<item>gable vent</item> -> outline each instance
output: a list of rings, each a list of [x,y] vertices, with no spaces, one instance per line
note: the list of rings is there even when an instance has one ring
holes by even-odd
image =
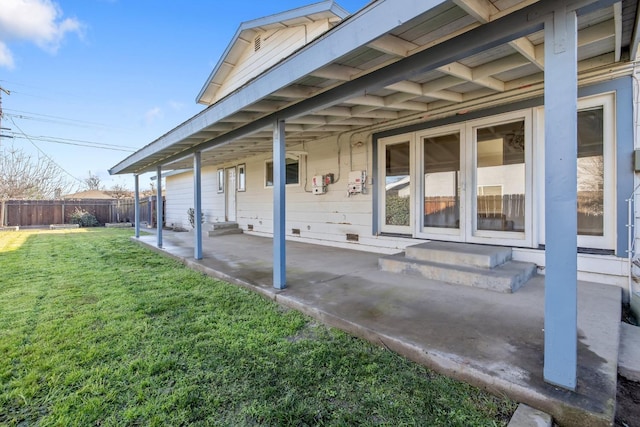
[[[254,52],[257,51],[261,48],[261,38],[262,37],[258,36],[254,39]]]

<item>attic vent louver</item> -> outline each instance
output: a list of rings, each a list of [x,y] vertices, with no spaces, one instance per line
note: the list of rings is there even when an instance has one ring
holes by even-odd
[[[254,51],[258,51],[261,47],[261,38],[262,37],[258,36],[254,39]]]

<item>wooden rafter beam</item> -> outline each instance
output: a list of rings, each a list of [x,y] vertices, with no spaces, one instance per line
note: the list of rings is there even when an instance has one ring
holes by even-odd
[[[446,74],[459,78],[459,79],[474,83],[494,90],[500,92],[504,91],[504,82],[489,76],[474,76],[474,70],[458,62],[454,62],[438,68],[438,70]]]
[[[615,20],[608,20],[581,30],[578,34],[578,47],[582,47],[591,44],[615,37]]]
[[[272,96],[279,97],[296,99],[305,98],[309,97],[318,91],[318,89],[313,87],[300,85],[292,85],[281,89],[273,93]]]
[[[521,55],[517,54],[513,54],[479,66],[474,68],[473,69],[473,75],[478,78],[492,76],[507,71],[519,68],[531,64],[528,60]]]
[[[456,5],[472,16],[479,22],[483,24],[489,22],[501,13],[489,0],[452,0]],[[537,54],[535,47],[525,36],[509,43],[509,45],[542,70],[544,69],[544,60],[543,55]]]
[[[621,58],[622,38],[622,3],[618,2],[613,5],[614,14],[615,40],[615,61],[619,62]]]
[[[522,55],[522,56],[535,65],[541,70],[544,70],[544,55],[542,50],[536,49],[536,46],[531,43],[528,38],[524,37],[512,41],[508,44]]]
[[[431,87],[422,85],[421,84],[409,81],[403,81],[386,87],[387,89],[394,90],[399,92],[438,99],[455,102],[462,102],[462,95],[456,92],[444,90],[435,89]],[[449,87],[460,83],[460,80],[456,79],[453,82],[449,80],[446,87]]]
[[[498,11],[496,7],[491,3],[487,0],[453,0],[453,4],[454,3],[468,14],[474,17],[478,22],[485,23],[490,21],[492,16]]]
[[[337,64],[331,64],[311,73],[312,76],[332,80],[344,81],[348,81],[362,72],[362,70],[355,68]]]
[[[408,56],[410,52],[420,47],[418,45],[403,39],[399,37],[388,34],[375,40],[368,44],[368,46],[378,51],[397,56],[404,57]]]

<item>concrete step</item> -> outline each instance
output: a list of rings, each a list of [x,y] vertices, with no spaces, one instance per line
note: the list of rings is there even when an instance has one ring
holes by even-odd
[[[637,356],[640,355],[640,327],[632,325],[627,323],[621,322],[620,327],[620,340],[618,366],[618,371],[620,375],[629,380],[632,381],[640,382],[640,357]]]
[[[429,279],[454,284],[475,287],[505,293],[511,293],[516,291],[536,273],[536,265],[532,263],[509,261],[492,269],[465,265],[454,266],[447,264],[406,258],[403,253],[379,258],[378,262],[381,270],[396,273],[401,273],[420,276]]]
[[[238,229],[239,227],[237,223],[238,222],[234,222],[228,221],[230,222],[222,222],[212,223],[211,226],[211,230],[216,231],[214,230],[231,229]]]
[[[411,259],[445,264],[457,267],[461,265],[486,268],[493,268],[502,264],[512,259],[512,248],[463,243],[449,242],[438,242],[434,241],[412,246],[406,248],[406,257]]]
[[[237,228],[226,228],[216,229],[208,231],[208,237],[212,237],[224,235],[237,234],[242,234],[243,230],[239,228],[235,227]]]

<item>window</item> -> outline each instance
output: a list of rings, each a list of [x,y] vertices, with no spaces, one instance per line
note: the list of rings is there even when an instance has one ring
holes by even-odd
[[[217,172],[217,184],[218,184],[217,188],[217,192],[219,193],[223,193],[224,191],[224,170],[222,169],[218,169]]]
[[[238,167],[237,191],[245,191],[246,189],[246,165],[241,163]]]
[[[299,184],[299,159],[285,158],[285,173],[286,177],[285,181],[287,185],[295,184]],[[271,160],[266,162],[265,167],[265,186],[270,187],[274,186],[273,178],[274,174],[273,167],[273,161]]]

